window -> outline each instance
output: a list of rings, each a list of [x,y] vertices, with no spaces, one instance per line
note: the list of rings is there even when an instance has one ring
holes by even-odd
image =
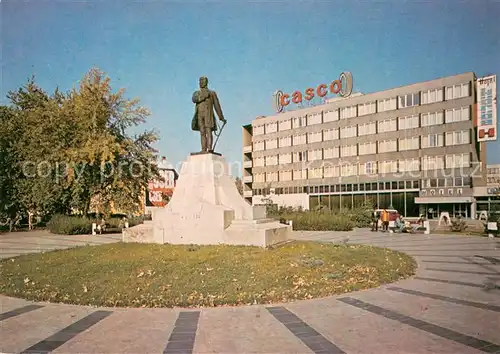
[[[323,153],[322,149],[316,149],[308,152],[309,161],[320,160],[324,159],[323,158]]]
[[[378,112],[388,111],[391,110],[395,110],[397,107],[396,102],[397,104],[397,101],[395,97],[394,98],[390,98],[378,101]]]
[[[260,183],[266,182],[265,181],[266,176],[265,173],[256,173],[255,175],[254,173],[254,178],[253,178],[255,182]]]
[[[308,133],[308,138],[307,142],[310,143],[321,142],[322,140],[322,132],[320,131],[318,132],[314,132]]]
[[[293,118],[292,123],[293,121],[293,128],[305,127],[307,125],[306,121],[306,117],[305,116],[303,117],[297,117]]]
[[[316,178],[319,179],[323,178],[323,168],[311,168],[313,169],[309,169],[308,178],[312,179]]]
[[[307,119],[308,126],[309,125],[322,124],[322,116],[321,112],[319,113],[310,114]]]
[[[444,89],[440,88],[439,89],[435,89],[422,92],[422,104],[428,104],[438,102],[442,102],[443,100],[443,90]]]
[[[376,142],[371,142],[367,143],[359,144],[359,155],[362,156],[360,155],[376,154]]]
[[[420,140],[418,136],[402,139],[399,140],[399,151],[416,150],[420,148],[420,143],[419,145]]]
[[[339,120],[339,111],[337,110],[331,110],[333,111],[328,111],[324,112],[323,121],[326,122],[336,121]]]
[[[397,140],[387,140],[383,141],[379,141],[378,144],[378,153],[382,153],[391,152],[397,151]]]
[[[358,114],[359,116],[376,113],[376,102],[368,102],[370,103],[360,104],[358,106]]]
[[[265,133],[265,130],[264,125],[256,125],[258,126],[254,126],[252,130],[253,130],[253,134],[254,136],[259,135],[261,135]]]
[[[446,168],[455,168],[470,167],[470,155],[468,154],[457,154],[453,155],[447,155],[446,158]]]
[[[293,136],[293,144],[294,146],[304,144],[306,144],[306,134],[300,134],[302,135],[297,135]]]
[[[371,122],[369,123],[363,124],[358,126],[358,135],[361,136],[367,135],[376,134],[376,124],[375,122]]]
[[[422,139],[422,148],[442,147],[444,145],[443,142],[443,135],[441,134],[430,134],[432,135],[423,136]]]
[[[305,170],[294,170],[293,173],[293,180],[307,179],[307,171]]]
[[[267,172],[266,175],[266,182],[269,182],[278,181],[278,173],[276,172]]]
[[[394,119],[390,119],[381,121],[378,122],[378,133],[388,132],[397,130],[397,120],[396,118],[392,118]]]
[[[264,150],[264,141],[257,141],[259,142],[254,142],[253,145],[254,145],[253,147],[253,151],[260,151]]]
[[[381,161],[383,162],[379,162],[379,172],[383,174],[391,173],[395,173],[398,172],[398,165],[397,161]]]
[[[418,159],[408,159],[404,160],[400,160],[399,163],[399,170],[400,172],[404,172],[419,171],[420,169],[420,160]]]
[[[444,167],[444,160],[443,156],[426,156],[424,157],[423,158],[422,169],[425,170],[430,170],[443,169]]]
[[[328,159],[337,158],[339,157],[339,148],[337,147],[332,147],[330,148],[325,148],[324,151],[324,159]]]
[[[288,119],[281,121],[278,123],[279,128],[279,132],[280,131],[288,130],[292,128],[292,123],[291,125],[292,120],[291,119]]]
[[[325,178],[332,177],[339,177],[340,175],[340,167],[338,166],[325,166],[324,169],[324,176]]]
[[[451,132],[447,132],[446,135],[446,145],[448,146],[464,144],[469,144],[470,142],[470,134],[469,130],[463,130],[461,131]]]
[[[431,112],[433,113],[428,113],[422,114],[421,122],[422,127],[427,126],[438,125],[443,124],[443,112]]]
[[[350,164],[346,164],[341,166],[341,175],[344,176],[354,176],[358,174],[357,167],[357,165]]]
[[[274,123],[267,123],[265,126],[265,132],[266,134],[271,133],[277,132],[277,122],[272,122]]]
[[[363,171],[359,171],[366,175],[370,175],[377,174],[377,162],[373,161],[369,161],[371,162],[367,162],[362,166],[364,166]]]
[[[398,118],[399,122],[399,130],[403,130],[407,129],[418,128],[419,126],[419,116],[417,115],[412,115],[410,116],[400,117]]]
[[[340,138],[346,138],[355,137],[357,134],[357,127],[355,126],[351,126],[349,127],[344,127],[340,129]]]
[[[355,156],[357,155],[357,146],[355,145],[349,145],[347,146],[342,146],[341,149],[341,155],[342,157]]]
[[[279,138],[279,147],[287,147],[292,145],[292,138],[289,136],[285,136],[287,137],[283,137]]]
[[[265,158],[263,157],[258,157],[254,159],[253,163],[254,167],[264,167],[265,165]]]
[[[308,158],[307,151],[302,151],[304,152],[297,152],[293,153],[293,162],[297,162],[308,161]]]
[[[324,141],[335,140],[339,139],[339,130],[337,129],[328,129],[330,130],[325,130],[323,133],[323,137]]]
[[[399,97],[399,108],[404,108],[408,107],[417,106],[420,104],[420,97],[419,93],[410,93],[412,94],[408,94],[400,96]]]
[[[278,164],[278,156],[276,155],[272,155],[274,156],[266,156],[265,159],[265,165],[268,166],[273,166]]]
[[[355,106],[350,106],[348,107],[344,107],[339,109],[340,115],[340,119],[345,119],[349,118],[356,117],[357,113],[357,107]]]
[[[292,163],[292,154],[290,153],[286,153],[284,154],[280,154],[279,157],[279,164],[283,164]]]
[[[292,171],[279,171],[279,180],[282,181],[288,181],[292,180]]]
[[[470,95],[469,88],[469,83],[463,83],[465,84],[460,84],[446,87],[446,100],[456,99],[469,96]]]
[[[278,146],[278,140],[276,139],[270,139],[265,142],[265,148],[266,150],[271,149],[276,149]]]
[[[445,115],[445,121],[446,123],[450,123],[470,120],[470,107],[468,106],[467,106],[459,108],[446,110]]]

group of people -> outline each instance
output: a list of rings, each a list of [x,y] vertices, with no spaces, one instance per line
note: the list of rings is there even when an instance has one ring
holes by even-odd
[[[373,212],[372,228],[370,229],[373,231],[378,231],[379,221],[381,221],[382,231],[385,232],[389,231],[390,213],[387,209],[379,209],[377,205]],[[406,232],[412,232],[415,230],[411,226],[407,226],[401,215],[398,212],[394,221],[394,231],[399,233]]]
[[[379,221],[380,220],[381,221],[382,231],[387,231],[389,226],[389,220],[390,216],[388,211],[385,209],[379,210],[377,205],[373,212],[372,229],[370,230],[374,231],[378,231]]]

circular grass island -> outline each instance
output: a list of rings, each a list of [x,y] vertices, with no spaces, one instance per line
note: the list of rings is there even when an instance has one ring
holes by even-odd
[[[405,254],[385,249],[368,246],[296,241],[268,250],[255,247],[229,246],[191,246],[119,243],[96,246],[86,246],[43,253],[25,255],[0,261],[0,294],[38,301],[112,307],[203,307],[258,304],[267,304],[322,297],[370,288],[402,279],[414,274],[416,264],[412,258]]]

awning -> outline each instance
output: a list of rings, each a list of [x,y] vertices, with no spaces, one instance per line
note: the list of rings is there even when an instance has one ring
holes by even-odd
[[[472,203],[474,198],[472,197],[416,197],[415,199],[415,203],[418,204],[436,204],[457,203]]]

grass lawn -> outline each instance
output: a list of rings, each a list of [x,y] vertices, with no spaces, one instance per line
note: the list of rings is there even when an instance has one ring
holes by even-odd
[[[374,287],[413,275],[416,265],[412,258],[404,254],[385,249],[366,246],[308,242],[293,242],[267,251],[256,247],[222,246],[185,246],[119,243],[96,246],[87,246],[44,253],[26,255],[0,261],[0,293],[32,300],[87,305],[127,307],[182,307],[263,304],[321,297]]]

